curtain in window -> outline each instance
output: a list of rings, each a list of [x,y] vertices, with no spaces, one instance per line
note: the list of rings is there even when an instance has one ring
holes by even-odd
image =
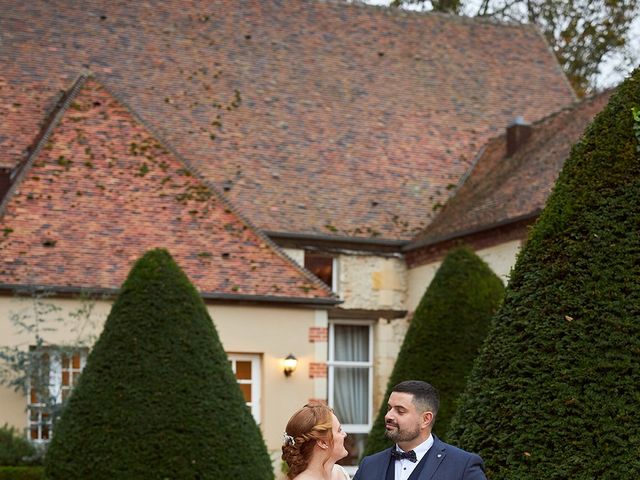
[[[369,424],[368,400],[369,384],[369,367],[334,366],[334,407],[337,416],[343,424]],[[334,361],[339,362],[369,362],[369,327],[353,325],[334,325],[334,332],[335,337],[334,346]]]

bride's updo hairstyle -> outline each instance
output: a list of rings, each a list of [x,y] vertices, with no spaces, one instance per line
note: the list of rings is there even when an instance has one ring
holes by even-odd
[[[282,458],[289,467],[287,477],[291,480],[307,468],[317,440],[322,440],[333,446],[332,421],[332,409],[322,403],[312,403],[306,405],[294,413],[287,424],[282,449]]]

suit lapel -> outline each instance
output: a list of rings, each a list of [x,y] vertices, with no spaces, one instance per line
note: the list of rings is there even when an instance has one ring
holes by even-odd
[[[391,461],[391,452],[394,447],[390,448],[384,452],[385,454],[383,457],[379,472],[378,478],[381,480],[395,480],[395,463]]]
[[[434,434],[434,443],[427,454],[426,462],[419,476],[419,480],[430,480],[446,456],[446,449],[443,443]]]

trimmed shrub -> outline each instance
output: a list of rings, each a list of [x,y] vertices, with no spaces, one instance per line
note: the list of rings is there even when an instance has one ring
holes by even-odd
[[[6,424],[0,428],[0,466],[23,466],[32,464],[37,452],[36,448],[14,427]]]
[[[113,306],[102,333],[88,359],[87,364],[54,432],[45,460],[46,478],[54,480],[93,479],[210,479],[237,478],[261,480],[273,478],[272,465],[260,432],[243,398],[211,319],[199,294],[165,249],[156,249],[149,252],[136,262]]]
[[[0,480],[44,480],[44,471],[43,467],[0,467]]]
[[[640,162],[631,109],[640,105],[640,71],[636,70],[620,87],[573,148],[543,212],[517,260],[502,307],[492,323],[492,327],[474,367],[450,431],[450,438],[462,447],[481,453],[487,465],[487,476],[492,479],[640,479],[640,343]]]
[[[446,433],[450,419],[456,407],[457,398],[464,388],[469,371],[488,330],[491,317],[498,309],[504,293],[504,286],[495,273],[470,249],[462,246],[448,253],[416,309],[402,345],[391,375],[384,400],[368,438],[365,454],[370,454],[389,447],[392,443],[384,437],[385,427],[386,402],[394,385],[405,380],[421,380],[429,382],[440,391],[441,405],[433,431],[441,437]]]

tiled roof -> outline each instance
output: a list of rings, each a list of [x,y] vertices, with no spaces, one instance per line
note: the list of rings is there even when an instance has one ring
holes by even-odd
[[[118,289],[135,260],[147,250],[156,247],[167,248],[201,292],[242,296],[258,296],[278,298],[331,299],[332,295],[319,281],[298,267],[273,244],[234,212],[232,207],[161,143],[153,135],[127,108],[95,81],[81,79],[61,108],[3,204],[0,221],[0,285]]]
[[[511,156],[506,158],[506,133],[489,141],[467,178],[427,229],[405,248],[409,250],[505,224],[536,216],[544,206],[548,197],[573,144],[577,142],[585,129],[597,113],[602,110],[608,101],[610,92],[604,92],[560,111],[532,125],[531,135],[524,145]]]
[[[457,183],[480,147],[519,114],[533,122],[572,102],[575,98],[548,45],[533,27],[495,24],[490,21],[326,1],[279,0],[173,1],[156,2],[91,0],[71,5],[67,0],[0,1],[0,50],[3,61],[0,79],[0,164],[15,164],[23,156],[35,130],[62,90],[68,89],[81,70],[94,72],[183,156],[195,164],[256,226],[267,231],[407,240],[423,229],[434,215],[434,206],[447,200],[447,188]]]

